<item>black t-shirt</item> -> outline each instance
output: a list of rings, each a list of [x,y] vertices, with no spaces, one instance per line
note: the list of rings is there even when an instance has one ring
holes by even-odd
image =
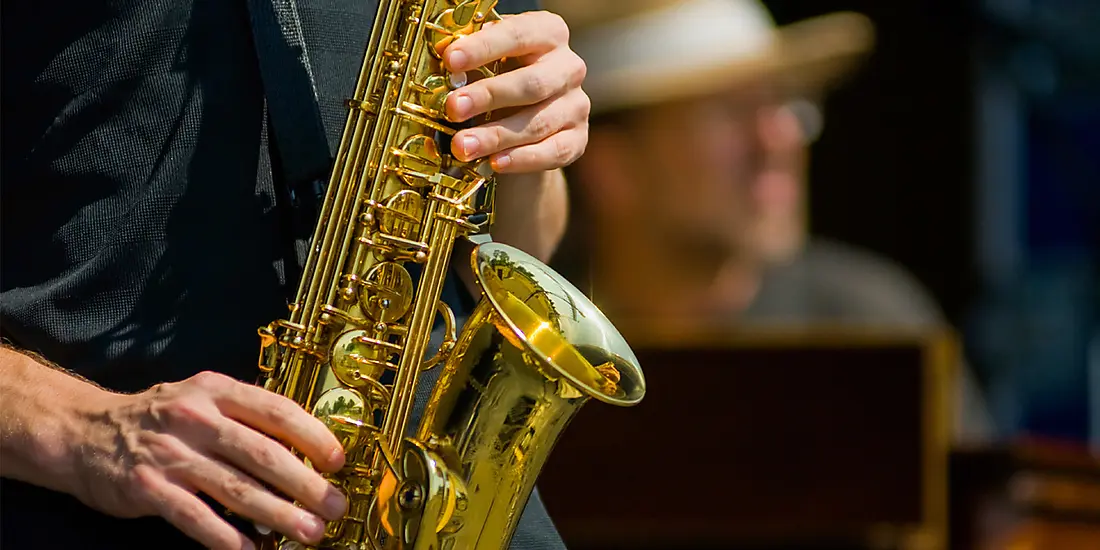
[[[78,3],[20,2],[5,6],[2,20],[2,170],[0,190],[0,331],[14,345],[34,351],[108,388],[136,392],[159,382],[183,379],[208,368],[253,381],[258,347],[256,328],[284,315],[296,283],[295,235],[275,153],[270,152],[267,110],[245,0],[86,0]],[[5,479],[2,486],[1,546],[7,548],[173,548],[194,546],[166,523],[156,518],[122,521],[94,513],[71,498]],[[353,90],[377,4],[374,0],[297,0],[328,142],[335,151],[346,115],[342,101]],[[514,546],[533,548],[560,545],[536,496],[526,513]],[[499,11],[513,13],[537,8],[537,0],[501,0]],[[453,307],[461,308],[460,287],[452,281],[444,296]]]

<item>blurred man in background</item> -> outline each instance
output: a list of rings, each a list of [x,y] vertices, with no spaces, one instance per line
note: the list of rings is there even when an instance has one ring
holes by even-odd
[[[856,67],[873,46],[873,24],[857,13],[836,13],[777,28],[766,8],[752,0],[645,0],[595,3],[578,0],[552,0],[545,5],[571,22],[573,45],[589,67],[585,86],[593,105],[589,146],[570,174],[575,203],[570,233],[584,236],[581,254],[589,265],[582,283],[617,323],[664,323],[682,330],[751,324],[837,324],[915,328],[943,324],[942,312],[926,290],[899,265],[851,246],[808,236],[806,222],[807,151],[823,125],[816,102]],[[969,374],[964,372],[958,436],[968,439],[984,437],[991,431],[983,403]]]

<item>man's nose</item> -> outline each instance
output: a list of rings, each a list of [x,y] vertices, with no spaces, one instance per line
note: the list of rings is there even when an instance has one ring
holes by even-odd
[[[758,131],[761,147],[766,151],[786,151],[803,147],[815,140],[820,131],[821,121],[820,112],[812,103],[799,101],[787,103],[769,108],[761,109],[758,119]]]

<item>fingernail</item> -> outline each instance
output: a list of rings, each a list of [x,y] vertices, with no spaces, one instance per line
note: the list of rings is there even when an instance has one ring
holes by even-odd
[[[462,50],[453,50],[449,56],[449,62],[451,70],[465,70],[465,65],[468,61],[468,56]]]
[[[334,465],[334,468],[340,468],[344,465],[345,459],[345,454],[343,449],[337,446],[330,455],[329,461]]]
[[[479,142],[477,138],[473,136],[467,135],[461,139],[461,144],[463,155],[467,161],[476,157],[477,151],[479,146]]]
[[[458,94],[454,102],[457,119],[463,119],[467,117],[469,112],[472,110],[473,104],[472,100],[469,96],[462,94]]]
[[[512,162],[511,156],[506,154],[500,156],[496,158],[494,162],[495,166],[495,170],[499,171],[503,169],[508,167]]]
[[[299,530],[303,537],[310,541],[319,541],[323,536],[325,528],[325,522],[319,518],[307,512],[302,512],[299,523]]]
[[[325,497],[322,503],[326,518],[330,520],[335,520],[342,517],[346,508],[347,500],[342,492],[336,488],[332,488]]]

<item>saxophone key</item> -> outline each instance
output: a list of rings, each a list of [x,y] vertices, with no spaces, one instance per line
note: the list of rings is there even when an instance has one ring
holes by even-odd
[[[417,238],[424,210],[424,198],[413,190],[402,190],[395,194],[386,201],[385,208],[380,210],[379,217],[379,228],[386,234],[404,239]]]
[[[335,387],[322,394],[313,409],[313,416],[319,419],[336,437],[345,451],[357,448],[361,442],[372,435],[368,433],[370,425],[366,422],[366,417],[369,407],[368,402],[360,392],[352,388]]]
[[[412,304],[413,286],[411,275],[403,266],[393,262],[384,262],[372,266],[363,278],[359,288],[359,305],[370,318],[376,321],[387,324],[393,323],[404,317]]]
[[[333,373],[340,382],[351,388],[364,388],[380,378],[386,370],[392,370],[396,366],[389,360],[401,352],[401,346],[381,339],[386,335],[364,330],[350,330],[340,335],[333,346],[330,363]]]

